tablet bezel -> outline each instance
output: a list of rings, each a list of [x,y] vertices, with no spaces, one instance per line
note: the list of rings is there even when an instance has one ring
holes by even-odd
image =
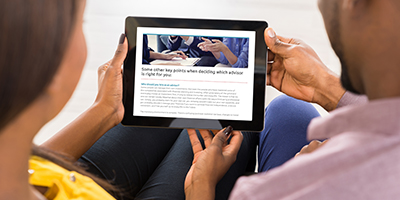
[[[125,32],[129,45],[129,51],[124,62],[123,71],[123,102],[125,110],[124,117],[122,121],[122,125],[127,126],[174,128],[216,129],[221,129],[230,125],[236,130],[247,131],[262,131],[264,127],[264,119],[266,76],[267,48],[264,42],[264,31],[268,26],[267,22],[263,21],[227,20],[203,19],[164,18],[140,17],[126,17]],[[134,79],[135,75],[137,27],[183,28],[200,29],[235,30],[255,31],[256,33],[254,76],[253,97],[253,104],[252,121],[222,120],[198,119],[182,118],[150,117],[134,116],[133,111]],[[138,49],[142,50],[142,46]]]

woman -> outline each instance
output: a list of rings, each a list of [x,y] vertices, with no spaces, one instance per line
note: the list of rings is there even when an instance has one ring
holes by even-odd
[[[1,2],[0,9],[0,89],[0,154],[1,158],[0,171],[0,199],[113,199],[117,197],[122,199],[143,198],[184,199],[184,181],[193,159],[192,147],[189,141],[189,134],[193,142],[197,132],[189,129],[189,133],[181,130],[126,128],[118,125],[122,119],[124,111],[122,103],[122,79],[121,66],[127,52],[127,42],[124,35],[121,36],[116,54],[112,60],[99,68],[99,89],[97,97],[93,105],[74,121],[40,147],[32,147],[32,139],[42,127],[59,113],[71,96],[79,80],[86,58],[86,46],[82,28],[83,14],[86,0],[15,0]],[[255,147],[255,141],[249,137],[249,143],[244,143],[239,153],[244,160],[230,170],[225,181],[219,182],[225,187],[217,190],[225,190],[224,196],[227,196],[236,178],[244,172]],[[241,133],[233,131],[232,145],[220,144],[223,146],[234,147],[235,151],[228,153],[231,159],[236,155],[241,139]],[[206,146],[210,145],[210,132],[201,131],[200,135],[204,135]],[[78,160],[84,163],[93,176],[81,168]],[[227,138],[224,132],[220,131],[217,136]]]

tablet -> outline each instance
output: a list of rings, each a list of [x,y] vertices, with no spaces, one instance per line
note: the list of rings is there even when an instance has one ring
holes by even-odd
[[[230,125],[236,130],[247,131],[262,131],[264,126],[264,119],[266,76],[267,48],[264,42],[264,31],[268,24],[264,21],[223,20],[167,18],[133,17],[126,17],[126,34],[129,45],[129,50],[123,66],[123,101],[125,112],[122,124],[128,126],[175,128],[221,129]]]

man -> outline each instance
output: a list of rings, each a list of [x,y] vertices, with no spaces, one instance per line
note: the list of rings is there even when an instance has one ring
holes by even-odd
[[[400,173],[400,65],[400,58],[397,54],[400,49],[400,12],[400,0],[319,0],[319,6],[331,44],[342,64],[342,73],[340,81],[344,89],[340,87],[339,80],[327,70],[314,51],[301,41],[277,36],[271,28],[266,30],[265,40],[271,51],[270,60],[275,62],[268,65],[268,74],[269,84],[289,95],[307,101],[318,103],[329,111],[347,104],[360,102],[334,111],[327,117],[313,120],[308,128],[308,139],[330,139],[326,143],[313,152],[295,157],[283,165],[265,173],[239,179],[231,195],[230,199],[400,199],[399,181]],[[208,148],[195,157],[194,164],[186,179],[185,192],[188,199],[196,199],[200,194],[207,199],[212,199],[216,177],[220,177],[234,160],[236,151],[230,150],[238,144],[231,143],[228,150],[221,141],[223,137],[218,133]],[[369,102],[358,97],[344,90],[367,95]],[[214,159],[220,154],[225,159]],[[236,132],[232,138],[240,138]]]

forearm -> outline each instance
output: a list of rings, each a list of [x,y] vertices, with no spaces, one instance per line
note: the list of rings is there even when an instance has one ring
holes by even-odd
[[[165,54],[155,52],[151,51],[150,54],[150,58],[153,59],[165,59]]]
[[[238,58],[230,51],[228,47],[227,47],[222,51],[229,63],[232,65],[236,64],[236,63],[238,60]]]
[[[215,186],[213,186],[206,184],[202,183],[198,183],[196,186],[195,184],[190,187],[190,189],[186,189],[185,192],[186,200],[214,200],[215,198]]]
[[[115,115],[113,111],[102,107],[100,104],[95,104],[87,110],[72,122],[43,144],[41,146],[71,157],[72,159],[77,160],[106,132],[117,124],[115,121]]]
[[[313,101],[323,107],[325,110],[330,111],[335,110],[340,100],[344,94],[345,90],[342,86],[340,80],[340,78],[330,73],[325,73],[324,75],[320,77],[321,79],[320,83],[318,87],[316,87],[315,92],[313,99]]]
[[[220,59],[221,55],[220,52],[212,52],[212,53],[216,59]]]

